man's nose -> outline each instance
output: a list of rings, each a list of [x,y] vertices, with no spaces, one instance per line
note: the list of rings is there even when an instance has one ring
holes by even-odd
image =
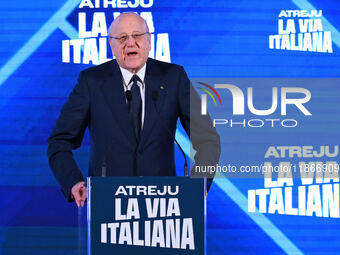
[[[127,46],[134,46],[136,42],[136,40],[130,35],[129,35],[127,40],[126,43]]]

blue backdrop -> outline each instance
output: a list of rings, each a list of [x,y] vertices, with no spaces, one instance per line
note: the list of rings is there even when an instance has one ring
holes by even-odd
[[[78,218],[76,206],[66,202],[48,166],[46,154],[46,142],[60,109],[74,85],[79,71],[92,65],[83,63],[86,46],[79,50],[81,63],[76,63],[73,42],[87,43],[73,40],[79,37],[79,13],[86,12],[86,30],[90,32],[94,13],[104,13],[107,23],[112,22],[113,12],[133,11],[146,13],[154,25],[155,57],[184,66],[190,78],[204,79],[209,78],[336,78],[340,76],[340,16],[340,3],[336,0],[303,0],[203,1],[197,0],[151,1],[135,1],[137,8],[104,8],[103,1],[99,1],[99,8],[79,7],[81,0],[30,1],[19,0],[3,2],[0,7],[0,176],[0,254],[76,254],[78,241]],[[340,228],[338,218],[297,216],[248,212],[247,198],[249,189],[263,189],[263,179],[232,179],[220,178],[215,180],[208,197],[208,254],[279,254],[283,253],[298,254],[334,254],[338,252],[340,244],[337,238]],[[305,85],[313,95],[309,106],[313,114],[313,122],[306,121],[303,125],[285,132],[278,128],[271,132],[256,132],[248,128],[220,130],[223,147],[222,156],[238,162],[247,158],[247,154],[240,152],[248,146],[249,157],[263,162],[264,148],[256,155],[257,145],[265,139],[272,139],[262,147],[277,145],[337,145],[339,137],[338,98],[340,91],[337,80],[326,84]],[[331,33],[332,52],[319,52],[270,48],[269,36],[278,34],[278,19],[286,21],[288,17],[279,17],[281,10],[313,10],[322,10],[322,29]],[[87,173],[89,144],[88,133],[81,148],[74,152],[82,172]],[[177,136],[189,151],[187,139],[179,125]],[[176,148],[176,162],[178,173],[182,174],[182,157]],[[63,49],[63,40],[70,51],[68,60],[63,59],[67,53],[67,47]],[[107,57],[112,56],[107,48]],[[122,7],[127,3],[120,1]]]

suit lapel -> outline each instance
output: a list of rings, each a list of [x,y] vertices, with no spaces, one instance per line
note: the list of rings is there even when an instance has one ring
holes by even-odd
[[[143,146],[144,144],[152,133],[153,127],[156,121],[160,121],[158,114],[155,109],[155,106],[161,115],[161,109],[164,99],[166,92],[165,85],[162,84],[162,76],[156,65],[151,61],[153,60],[148,59],[146,68],[145,83],[145,108],[144,123],[141,135],[141,138],[139,146]],[[157,91],[158,96],[157,101],[154,101],[152,95],[153,91]]]
[[[136,140],[133,131],[132,126],[129,120],[128,107],[126,103],[126,99],[123,86],[122,76],[118,65],[116,61],[113,61],[111,67],[108,71],[109,74],[105,80],[103,86],[101,86],[102,93],[112,113],[113,117],[119,125],[120,130],[133,145],[136,145]]]

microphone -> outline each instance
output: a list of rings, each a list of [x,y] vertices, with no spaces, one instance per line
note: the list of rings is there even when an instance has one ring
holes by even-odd
[[[156,91],[152,91],[152,99],[155,103],[158,99],[158,92]],[[155,109],[157,110],[156,107]]]
[[[152,91],[152,99],[154,102],[154,106],[157,113],[161,121],[171,137],[172,137],[180,150],[183,156],[185,161],[184,166],[184,175],[187,176],[188,176],[188,168],[187,159],[185,154],[182,148],[178,142],[177,141],[174,135],[173,136],[166,122],[158,111],[155,104],[158,99],[158,92],[156,91]]]
[[[115,140],[114,138],[111,143],[107,148],[104,155],[102,166],[102,177],[106,177],[106,160],[108,153],[110,150]],[[125,93],[125,96],[128,102],[130,102],[132,99],[132,94],[131,90],[127,90]]]
[[[102,177],[106,177],[106,160],[108,153],[110,150],[112,146],[115,141],[115,139],[113,139],[109,146],[107,148],[105,152],[102,164]]]

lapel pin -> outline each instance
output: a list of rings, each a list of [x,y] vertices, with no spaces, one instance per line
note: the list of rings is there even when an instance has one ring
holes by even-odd
[[[160,86],[160,89],[163,90],[164,88],[164,86]]]

